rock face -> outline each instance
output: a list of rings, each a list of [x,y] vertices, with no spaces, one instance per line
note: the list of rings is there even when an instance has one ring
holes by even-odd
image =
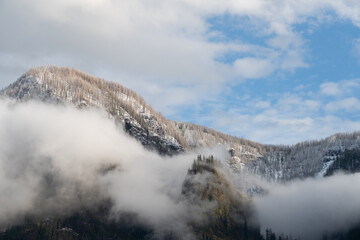
[[[360,170],[360,149],[358,148],[355,148],[351,149],[347,149],[344,151],[339,153],[335,153],[336,157],[328,161],[331,163],[324,174],[324,176],[331,176],[334,172],[338,171],[342,171],[348,173],[352,173],[359,172]]]
[[[360,149],[360,132],[348,134],[337,134],[319,141],[309,141],[290,146],[265,145],[241,138],[228,135],[203,126],[189,123],[182,123],[169,120],[154,110],[137,93],[118,84],[100,79],[70,68],[46,67],[32,68],[12,84],[0,92],[1,95],[21,101],[38,100],[49,103],[60,104],[71,104],[79,108],[97,108],[107,111],[110,117],[114,119],[117,125],[123,128],[145,146],[162,154],[173,155],[192,149],[204,147],[212,147],[219,144],[228,146],[229,152],[228,166],[235,172],[246,172],[258,175],[269,181],[288,181],[295,178],[301,178],[325,176],[338,156],[339,157],[347,150]]]

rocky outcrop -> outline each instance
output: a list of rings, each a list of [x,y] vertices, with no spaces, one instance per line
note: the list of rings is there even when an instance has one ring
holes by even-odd
[[[201,223],[197,222],[190,223],[198,239],[236,239],[240,240],[245,239],[262,239],[259,227],[253,222],[254,214],[251,200],[247,197],[234,189],[231,183],[226,176],[225,170],[220,162],[215,159],[211,156],[207,158],[199,156],[194,162],[188,173],[183,185],[182,194],[182,200],[190,204],[193,208],[197,209],[198,213],[204,219]]]

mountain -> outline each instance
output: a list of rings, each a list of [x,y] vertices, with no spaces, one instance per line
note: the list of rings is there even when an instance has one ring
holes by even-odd
[[[235,172],[243,171],[258,175],[269,181],[286,181],[296,178],[303,178],[329,175],[338,168],[332,167],[336,160],[344,157],[347,150],[360,149],[360,132],[341,134],[336,134],[322,140],[308,141],[289,146],[267,145],[228,135],[200,125],[178,122],[167,119],[160,113],[156,111],[137,93],[117,83],[106,81],[71,68],[59,68],[54,66],[32,68],[15,82],[1,91],[0,95],[20,101],[37,100],[49,103],[62,104],[72,104],[79,108],[88,108],[93,107],[102,109],[108,112],[109,117],[113,118],[116,124],[122,127],[145,146],[162,154],[173,155],[189,150],[204,147],[210,147],[220,144],[227,145],[230,153],[228,164]]]
[[[309,177],[321,177],[331,175],[334,171],[328,172],[338,159],[347,158],[346,152],[360,149],[360,132],[356,132],[352,133],[348,133],[336,134],[321,140],[303,142],[290,146],[265,146],[264,150],[259,158],[247,165],[247,170],[253,173],[261,176],[267,180],[284,181],[288,181],[297,178],[303,179]],[[338,170],[344,170],[346,169],[338,167]]]
[[[212,156],[207,158],[198,156],[189,170],[184,182],[182,192],[182,201],[189,203],[191,207],[197,206],[202,207],[201,215],[205,215],[205,220],[200,223],[196,222],[191,224],[194,231],[199,239],[257,239],[261,240],[260,229],[257,225],[250,221],[253,217],[255,211],[249,198],[235,190],[224,169],[221,163]]]
[[[78,70],[51,66],[32,68],[11,85],[0,91],[1,96],[20,102],[34,100],[57,105],[72,105],[79,109],[95,108],[106,112],[117,127],[122,128],[144,146],[163,155],[176,155],[192,150],[220,145],[225,145],[229,153],[227,163],[219,162],[211,156],[207,158],[199,156],[184,174],[182,189],[175,193],[175,198],[182,211],[167,223],[170,227],[154,226],[144,223],[140,217],[131,212],[120,212],[118,219],[111,218],[112,208],[115,204],[110,197],[98,199],[79,190],[81,198],[72,211],[64,211],[46,215],[36,215],[36,211],[22,215],[20,221],[10,226],[0,226],[0,239],[126,239],[262,239],[254,210],[252,194],[262,193],[263,190],[247,179],[247,174],[256,175],[268,181],[286,182],[296,178],[323,177],[331,176],[338,171],[353,173],[360,171],[360,132],[336,134],[321,140],[307,141],[292,145],[267,145],[228,135],[200,125],[173,121],[166,118],[160,113],[156,111],[137,93],[119,84],[91,76]],[[63,179],[56,177],[56,169],[44,175],[40,182],[44,188],[44,193]],[[349,232],[341,232],[328,235],[329,239],[358,239],[359,225],[355,225]],[[97,173],[101,175],[121,171],[121,166],[109,165]],[[268,228],[265,239],[276,239],[275,235]],[[142,174],[143,180],[153,177]],[[91,205],[82,203],[90,201]],[[190,235],[182,235],[185,231]],[[161,229],[161,236],[157,229]],[[242,181],[239,186],[238,180]]]
[[[186,141],[179,134],[173,122],[168,120],[146,103],[143,98],[133,91],[124,87],[119,84],[100,79],[70,68],[59,68],[53,67],[41,67],[31,69],[23,75],[15,82],[8,87],[2,90],[1,95],[21,101],[36,100],[49,103],[62,104],[72,104],[79,108],[95,107],[107,111],[110,117],[114,118],[116,123],[122,125],[128,133],[138,139],[142,144],[163,154],[173,154],[184,151],[187,146]]]
[[[51,240],[110,239],[166,239],[170,240],[183,239],[190,239],[184,236],[185,230],[191,239],[215,240],[219,239],[238,240],[263,240],[259,226],[251,220],[255,212],[252,205],[251,199],[235,190],[222,164],[212,156],[207,158],[199,156],[189,169],[183,184],[179,198],[179,202],[192,214],[185,220],[186,227],[180,231],[168,230],[160,236],[154,234],[152,228],[138,221],[137,216],[130,213],[124,213],[116,219],[109,217],[112,204],[111,200],[105,200],[95,205],[89,206],[83,206],[75,212],[54,215],[44,218],[33,216],[27,216],[25,223],[0,230],[0,240],[37,239]]]

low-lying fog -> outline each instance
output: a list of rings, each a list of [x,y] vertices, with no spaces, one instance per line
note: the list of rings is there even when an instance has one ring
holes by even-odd
[[[81,201],[95,202],[104,198],[110,198],[114,202],[113,213],[122,212],[135,212],[140,220],[154,227],[159,233],[166,228],[176,229],[180,232],[187,232],[186,220],[191,214],[178,200],[182,185],[188,169],[196,157],[195,152],[173,157],[163,157],[144,149],[139,143],[119,129],[104,112],[92,110],[79,110],[71,107],[55,106],[32,102],[20,104],[1,99],[0,107],[0,227],[20,221],[25,214],[47,214],[76,208]],[[306,239],[316,239],[326,232],[344,230],[360,221],[360,174],[354,175],[342,175],[321,179],[310,179],[303,181],[296,181],[282,185],[266,184],[268,195],[253,197],[262,229],[270,228],[277,233],[291,234]],[[217,156],[223,157],[223,152],[218,151]]]
[[[323,234],[341,231],[345,231],[354,225],[360,223],[360,174],[354,174],[350,175],[337,175],[330,177],[319,179],[298,180],[285,184],[272,185],[267,185],[268,193],[267,195],[255,197],[254,200],[258,213],[260,222],[263,229],[269,228],[278,233],[282,233],[303,239],[321,239]]]

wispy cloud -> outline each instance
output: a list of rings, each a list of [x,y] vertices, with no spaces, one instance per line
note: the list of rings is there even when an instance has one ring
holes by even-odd
[[[332,96],[340,96],[344,94],[351,94],[351,92],[356,91],[357,88],[360,88],[360,79],[353,79],[349,80],[345,80],[337,82],[327,82],[320,85],[320,90],[321,94]]]
[[[235,135],[247,138],[264,143],[294,144],[300,141],[323,138],[338,132],[349,132],[360,129],[360,121],[356,120],[356,117],[360,111],[360,102],[357,95],[358,80],[344,80],[337,83],[324,83],[317,87],[315,93],[309,92],[307,93],[299,92],[295,89],[293,93],[282,94],[278,94],[274,91],[272,95],[254,99],[247,99],[241,102],[240,106],[233,106],[225,110],[213,109],[213,115],[207,119],[214,128],[229,132]],[[331,89],[336,86],[337,95],[332,95],[324,94],[324,89]],[[327,87],[331,84],[331,88]]]
[[[325,105],[325,110],[331,112],[343,111],[348,112],[359,112],[360,110],[360,101],[358,98],[352,97],[350,98],[348,98],[342,99],[338,101],[330,102]]]

